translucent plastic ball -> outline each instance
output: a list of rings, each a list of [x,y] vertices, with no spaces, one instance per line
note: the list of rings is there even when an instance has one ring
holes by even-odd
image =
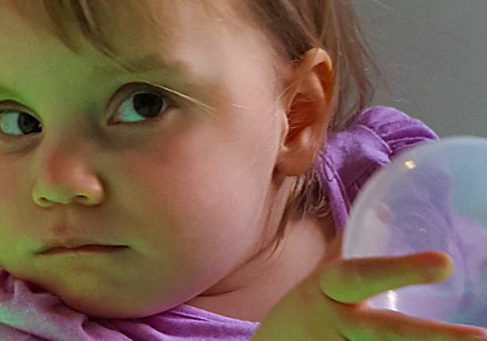
[[[367,303],[374,308],[395,310],[412,316],[453,323],[469,324],[487,328],[487,138],[460,136],[444,138],[438,141],[423,143],[399,155],[373,175],[360,192],[351,210],[344,236],[343,253],[344,258],[406,255],[427,250],[439,250],[452,256],[455,267],[453,275],[443,282],[408,286],[372,297]]]

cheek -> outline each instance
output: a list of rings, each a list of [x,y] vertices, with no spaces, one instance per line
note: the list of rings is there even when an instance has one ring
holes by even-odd
[[[28,204],[32,203],[32,195],[23,191],[21,187],[18,174],[22,174],[14,168],[15,163],[10,161],[2,160],[0,155],[0,245],[0,262],[5,254],[1,251],[9,250],[9,255],[14,254],[17,245],[15,238],[29,232],[24,230],[32,225],[32,216],[27,212]],[[7,167],[2,167],[1,164],[9,166]],[[26,194],[28,202],[26,201]]]
[[[241,154],[228,152],[223,144],[212,144],[207,141],[198,143],[194,136],[193,143],[173,143],[174,148],[162,157],[144,158],[148,160],[154,160],[151,164],[138,162],[127,164],[127,181],[131,188],[123,195],[131,212],[146,220],[145,226],[151,226],[152,231],[134,231],[135,237],[145,241],[147,249],[162,253],[177,261],[172,255],[179,254],[181,258],[177,266],[186,269],[193,264],[205,267],[208,273],[208,264],[212,265],[212,271],[227,272],[235,263],[240,261],[252,250],[260,236],[259,220],[265,200],[265,177],[259,176],[258,166],[250,164]],[[203,151],[200,145],[213,145]],[[144,169],[142,177],[140,169]]]
[[[1,210],[7,205],[14,206],[13,203],[17,203],[20,195],[20,191],[18,174],[21,174],[15,165],[16,163],[7,159],[4,159],[0,154],[0,210]]]
[[[263,203],[264,193],[261,189],[258,179],[240,167],[232,167],[227,164],[219,165],[217,160],[213,160],[213,167],[199,165],[194,162],[191,166],[183,167],[177,164],[172,164],[168,167],[149,171],[155,174],[147,174],[146,180],[143,185],[146,192],[139,195],[149,199],[139,202],[141,210],[149,216],[157,216],[158,220],[169,228],[174,225],[185,238],[192,239],[204,238],[208,240],[212,240],[215,245],[227,246],[230,240],[239,240],[244,243],[244,239],[253,239],[256,234],[256,225]],[[190,171],[179,171],[186,168]]]

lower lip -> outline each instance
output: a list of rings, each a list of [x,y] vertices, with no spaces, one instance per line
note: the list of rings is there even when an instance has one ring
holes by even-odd
[[[99,253],[111,253],[120,251],[127,248],[126,246],[115,246],[93,245],[87,245],[82,247],[74,248],[68,248],[60,247],[51,249],[43,254],[48,255],[72,253],[94,254]]]

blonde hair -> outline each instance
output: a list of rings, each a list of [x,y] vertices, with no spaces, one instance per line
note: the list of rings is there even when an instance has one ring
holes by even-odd
[[[337,132],[348,128],[358,114],[370,104],[375,93],[367,72],[369,65],[380,74],[368,48],[361,26],[349,0],[242,0],[238,2],[245,10],[245,14],[254,26],[261,28],[276,44],[275,49],[280,55],[290,61],[297,62],[310,48],[317,47],[323,48],[330,54],[339,86],[334,89],[333,98],[336,104],[334,115],[328,131]],[[65,24],[76,26],[87,40],[106,55],[116,60],[118,58],[108,39],[100,28],[103,22],[95,20],[101,16],[95,10],[93,2],[86,0],[41,0],[56,34],[69,48],[73,48]],[[310,167],[304,174],[298,177],[285,206],[284,212],[274,239],[270,243],[276,243],[274,251],[284,235],[284,231],[290,217],[304,217],[305,215],[323,218],[331,214],[325,192],[314,167]],[[138,6],[137,10],[143,11],[145,7],[134,2],[130,6]],[[158,22],[149,14],[147,18],[154,24]],[[207,1],[206,9],[215,8]]]

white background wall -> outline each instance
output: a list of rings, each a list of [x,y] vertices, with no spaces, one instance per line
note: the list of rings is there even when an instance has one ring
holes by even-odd
[[[371,48],[383,73],[388,78],[389,90],[381,79],[376,80],[377,90],[372,105],[385,105],[395,107],[411,116],[421,120],[443,137],[453,135],[474,135],[487,137],[487,0],[351,0],[370,43]]]

